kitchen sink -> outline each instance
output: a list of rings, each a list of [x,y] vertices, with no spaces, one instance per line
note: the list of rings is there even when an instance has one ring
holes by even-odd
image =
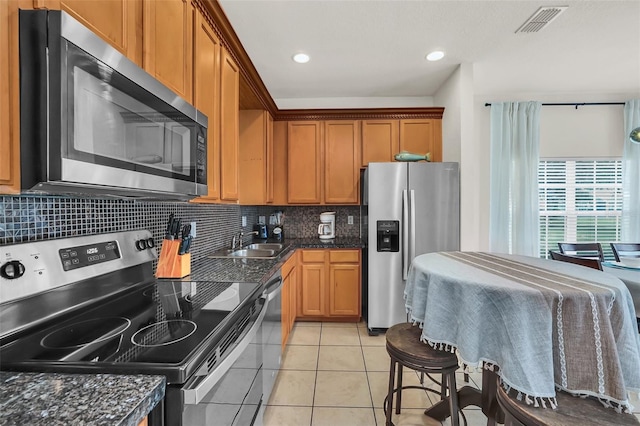
[[[279,251],[283,249],[284,245],[279,243],[255,243],[247,246],[246,248],[251,249],[259,249],[270,250]]]
[[[220,249],[208,255],[207,257],[212,258],[260,258],[264,259],[269,258],[276,258],[281,252],[284,246],[282,244],[272,243],[265,243],[259,244],[252,244],[240,249]]]
[[[275,252],[274,250],[256,249],[239,249],[229,253],[229,256],[234,257],[242,257],[263,258],[267,258],[274,257]]]

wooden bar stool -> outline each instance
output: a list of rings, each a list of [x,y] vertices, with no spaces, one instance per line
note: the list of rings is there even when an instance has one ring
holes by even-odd
[[[509,396],[502,386],[498,383],[497,390],[497,400],[505,415],[505,426],[572,426],[576,425],[585,426],[617,426],[640,425],[638,419],[632,414],[625,414],[617,413],[614,409],[605,407],[598,401],[591,398],[585,398],[575,397],[565,392],[558,391],[556,397],[558,404],[556,409],[536,407],[527,404],[523,401],[518,401],[515,397]]]
[[[451,426],[459,426],[458,411],[458,397],[456,387],[455,372],[458,368],[458,360],[456,354],[451,352],[439,351],[420,341],[421,333],[420,327],[407,323],[401,323],[393,326],[386,331],[386,349],[391,359],[389,377],[389,384],[388,393],[384,402],[384,408],[386,416],[386,426],[392,426],[391,418],[393,409],[393,397],[396,393],[396,415],[401,413],[402,389],[420,389],[438,394],[444,399],[448,397],[451,417]],[[403,366],[427,375],[440,373],[442,377],[440,384],[441,388],[440,392],[421,386],[402,386],[402,379]],[[397,368],[397,388],[396,385],[396,366]]]

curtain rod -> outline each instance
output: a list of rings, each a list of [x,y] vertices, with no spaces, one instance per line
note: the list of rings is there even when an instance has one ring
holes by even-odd
[[[545,106],[575,106],[575,109],[578,109],[579,106],[603,105],[625,105],[625,103],[623,102],[588,102],[584,103],[543,103],[540,105]],[[491,103],[485,103],[485,107],[487,106],[491,106]]]

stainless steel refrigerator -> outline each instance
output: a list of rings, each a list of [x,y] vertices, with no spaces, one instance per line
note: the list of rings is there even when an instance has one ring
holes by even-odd
[[[458,163],[418,163],[392,162],[388,163],[370,163],[364,173],[363,192],[363,203],[366,207],[366,226],[368,238],[368,254],[366,300],[365,316],[370,333],[374,334],[393,325],[407,320],[403,296],[409,268],[414,257],[429,252],[460,250],[460,207],[459,170]]]

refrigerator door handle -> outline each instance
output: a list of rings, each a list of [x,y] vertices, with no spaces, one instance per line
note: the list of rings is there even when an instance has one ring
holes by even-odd
[[[416,213],[415,190],[410,190],[410,227],[408,232],[409,238],[409,249],[407,272],[408,274],[409,267],[415,256],[416,251],[415,249],[416,243],[415,239],[416,237],[415,233],[416,227]]]
[[[403,190],[403,206],[402,237],[402,276],[404,281],[406,281],[408,277],[409,261],[409,251],[408,253],[409,245],[409,214],[408,195],[407,190]]]

